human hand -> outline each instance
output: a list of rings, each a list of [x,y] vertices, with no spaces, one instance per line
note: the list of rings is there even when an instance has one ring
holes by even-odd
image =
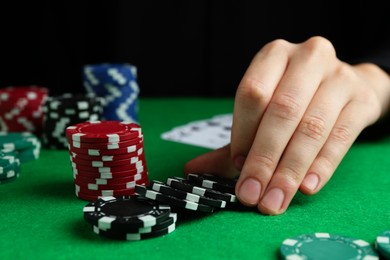
[[[283,40],[276,40],[266,45],[256,54],[238,86],[235,99],[231,141],[230,145],[200,156],[186,163],[184,173],[211,173],[227,177],[239,177],[236,187],[236,195],[244,205],[252,207],[257,206],[260,213],[273,215],[284,213],[297,191],[310,195],[319,192],[329,180],[350,147],[363,129],[377,121],[388,110],[390,97],[390,77],[376,65],[366,63],[353,66],[338,59],[334,47],[327,39],[320,37],[313,37],[297,45]]]

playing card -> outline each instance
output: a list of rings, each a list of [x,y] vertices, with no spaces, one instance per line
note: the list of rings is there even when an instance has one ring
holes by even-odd
[[[166,140],[198,146],[207,148],[212,149],[217,149],[226,145],[230,143],[230,139],[232,122],[232,114],[224,114],[222,115],[217,115],[211,118],[207,119],[190,122],[184,125],[175,127],[171,130],[162,134],[161,137],[162,139]]]

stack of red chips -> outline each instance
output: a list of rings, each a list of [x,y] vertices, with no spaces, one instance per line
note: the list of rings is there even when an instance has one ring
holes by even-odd
[[[114,196],[131,195],[135,194],[135,184],[146,185],[148,182],[148,175],[144,151],[143,136],[140,125],[133,123],[129,123],[117,121],[97,121],[95,122],[85,122],[70,126],[66,128],[66,136],[68,140],[76,193],[76,196],[84,200],[93,201],[105,196]]]
[[[43,104],[48,94],[48,89],[44,87],[34,86],[15,86],[13,87],[8,87],[0,89],[0,131],[15,132],[30,132],[40,136],[42,131],[44,115],[43,110]]]

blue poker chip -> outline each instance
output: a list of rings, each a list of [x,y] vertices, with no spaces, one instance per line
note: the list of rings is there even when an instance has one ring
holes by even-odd
[[[101,64],[88,64],[83,67],[83,78],[84,86],[88,93],[91,93],[103,98],[104,102],[102,118],[106,120],[115,120],[133,122],[138,122],[138,96],[140,91],[137,81],[137,70],[135,66],[130,64],[108,63],[103,63]]]

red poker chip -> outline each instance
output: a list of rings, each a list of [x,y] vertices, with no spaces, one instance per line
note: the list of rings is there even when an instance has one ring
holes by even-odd
[[[138,174],[132,176],[118,177],[111,179],[92,178],[88,176],[85,176],[81,174],[75,175],[74,173],[74,179],[83,183],[97,184],[100,185],[111,185],[120,184],[128,182],[131,182],[139,180],[148,176],[146,172]]]
[[[92,195],[86,194],[79,192],[76,191],[75,193],[77,197],[83,200],[92,202],[98,200],[98,199],[103,197],[105,196]]]
[[[123,148],[115,149],[92,149],[78,148],[70,146],[68,150],[72,153],[81,154],[91,156],[103,156],[120,155],[124,155],[134,153],[134,151],[138,150],[137,147],[142,146],[144,142],[140,143]]]
[[[0,126],[0,130],[14,132],[28,131],[40,135],[42,130],[44,114],[42,110],[42,105],[48,93],[48,89],[43,87],[33,86],[20,86],[16,87],[9,87],[0,89],[0,118],[2,122]]]
[[[0,90],[0,104],[10,104],[14,103],[13,105],[15,105],[15,101],[21,98],[24,98],[32,101],[33,102],[37,100],[39,100],[47,96],[48,92],[49,92],[47,88],[40,86],[12,86],[14,87],[10,87],[2,88]]]
[[[135,145],[142,143],[143,143],[143,136],[140,136],[140,137],[115,143],[87,143],[79,142],[68,140],[69,146],[70,144],[71,149],[75,148],[84,149],[98,149],[113,150],[122,148],[126,148],[130,146]]]
[[[124,154],[110,155],[96,156],[74,153],[76,152],[71,152],[71,157],[77,159],[85,160],[90,161],[112,162],[114,161],[129,159],[133,157],[140,156],[143,154],[143,149],[142,145],[139,145],[140,149],[139,147],[135,152]]]
[[[115,143],[133,139],[137,138],[142,135],[141,129],[139,125],[135,123],[130,123],[118,121],[113,121],[108,120],[106,121],[84,122],[66,128],[66,135],[69,141],[73,141],[85,143]]]
[[[101,185],[103,184],[86,183],[80,180],[81,179],[76,179],[75,178],[74,183],[80,187],[80,188],[93,191],[108,190],[117,190],[130,189],[134,189],[136,184],[144,183],[148,182],[148,176],[144,176],[143,178],[138,180],[127,182],[111,184]]]
[[[126,177],[133,176],[139,174],[147,174],[147,171],[145,167],[142,167],[137,169],[125,171],[111,172],[107,172],[103,173],[86,171],[84,170],[80,170],[72,168],[74,175],[78,176],[80,175],[84,177],[100,179],[112,179],[120,177]]]
[[[100,191],[90,190],[86,189],[77,185],[75,185],[76,194],[82,193],[87,195],[104,196],[115,196],[134,195],[135,193],[135,188],[124,189],[112,190],[98,190]],[[147,185],[147,183],[139,183],[139,185]]]
[[[86,160],[74,158],[70,158],[72,159],[70,160],[78,165],[82,165],[94,167],[109,167],[125,165],[133,165],[142,159],[143,158],[137,156],[131,158],[122,160],[108,161]]]
[[[145,162],[142,160],[135,163],[136,164],[128,165],[124,165],[108,167],[94,167],[90,166],[80,165],[76,163],[72,162],[72,167],[75,169],[80,170],[84,170],[92,172],[101,173],[115,172],[126,171],[143,168],[143,165],[145,165]]]

